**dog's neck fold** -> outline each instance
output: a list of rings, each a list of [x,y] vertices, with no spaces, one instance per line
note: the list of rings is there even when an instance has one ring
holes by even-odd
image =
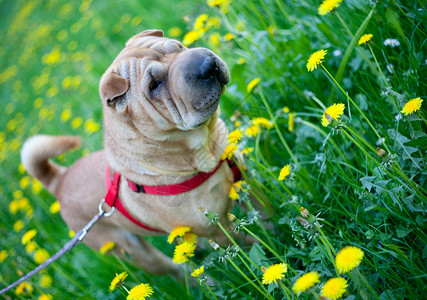
[[[175,177],[190,176],[200,172],[210,172],[217,166],[227,144],[228,131],[223,121],[218,118],[218,111],[202,126],[188,131],[174,130],[166,132],[140,132],[131,122],[127,122],[123,119],[117,120],[125,126],[126,130],[121,126],[114,126],[104,123],[105,141],[105,148],[107,155],[107,162],[112,169],[119,172],[129,179],[138,183],[142,176],[167,176]],[[115,117],[120,119],[120,115]]]

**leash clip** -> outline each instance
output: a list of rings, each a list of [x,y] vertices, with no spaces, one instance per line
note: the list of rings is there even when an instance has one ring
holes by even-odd
[[[110,211],[107,213],[104,211],[102,207],[105,202],[105,198],[103,198],[99,204],[98,208],[99,210],[99,214],[101,214],[106,217],[107,217],[111,216],[114,212],[116,208],[113,206],[112,206]]]

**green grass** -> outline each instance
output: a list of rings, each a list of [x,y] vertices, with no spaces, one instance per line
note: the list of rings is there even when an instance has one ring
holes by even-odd
[[[427,128],[425,102],[418,112],[407,116],[399,114],[407,100],[418,97],[426,99],[426,5],[421,1],[381,1],[374,7],[367,1],[346,0],[333,12],[321,17],[317,11],[321,1],[239,0],[231,2],[226,11],[203,2],[179,1],[150,4],[136,1],[94,2],[36,1],[1,2],[0,83],[2,116],[0,124],[0,251],[6,250],[7,256],[0,264],[0,287],[14,281],[35,267],[34,254],[29,254],[21,243],[22,234],[31,229],[38,229],[34,241],[52,255],[68,240],[68,229],[59,214],[51,214],[48,207],[56,201],[20,168],[19,150],[26,138],[37,133],[82,135],[84,147],[56,159],[67,166],[83,155],[102,148],[102,130],[96,130],[102,119],[101,103],[98,94],[98,80],[129,37],[145,29],[158,28],[167,32],[174,26],[183,30],[176,38],[182,40],[200,13],[219,18],[219,25],[205,26],[201,37],[190,46],[209,46],[229,64],[232,79],[221,101],[221,114],[231,132],[239,121],[243,132],[250,126],[252,118],[263,117],[273,122],[271,130],[263,128],[256,137],[244,136],[239,143],[240,150],[253,148],[252,152],[245,154],[247,192],[240,192],[240,199],[250,211],[237,204],[233,211],[238,219],[250,219],[255,207],[264,218],[241,228],[242,234],[254,233],[262,242],[251,246],[239,241],[239,256],[222,263],[218,261],[218,254],[208,246],[191,259],[193,266],[204,265],[212,293],[219,299],[264,298],[268,293],[275,299],[297,297],[289,291],[298,277],[307,271],[317,271],[321,276],[321,284],[337,276],[331,254],[347,246],[355,246],[365,251],[363,261],[357,269],[342,275],[350,284],[342,298],[373,299],[376,293],[380,299],[417,299],[425,293],[427,248],[426,243],[426,174]],[[122,289],[108,294],[108,287],[115,273],[129,272],[125,285],[130,288],[142,282],[149,283],[154,289],[153,299],[213,298],[205,285],[191,287],[189,297],[185,287],[169,277],[150,275],[113,256],[104,256],[80,244],[45,271],[54,281],[48,288],[42,288],[39,281],[42,273],[29,280],[34,289],[30,297],[12,291],[7,295],[20,299],[37,298],[43,293],[66,299],[123,299],[126,294]],[[284,261],[289,267],[282,285],[261,285],[262,268]],[[335,103],[345,103],[343,118],[324,128],[320,121],[325,108]],[[306,63],[311,54],[321,49],[328,49],[323,65],[312,72],[307,72]],[[322,220],[307,219],[311,224],[305,228],[298,221],[301,206]],[[173,248],[162,237],[151,240],[169,255],[173,255]],[[277,181],[281,167],[291,164],[291,175],[283,181]],[[359,36],[373,33],[372,44],[358,46]],[[247,92],[247,84],[258,76],[262,80],[252,92]],[[382,43],[388,38],[398,38],[400,46],[393,48]],[[322,291],[318,284],[311,292],[299,298],[310,299]],[[21,203],[24,209],[12,214],[10,209],[10,202]],[[282,111],[286,105],[294,118],[294,130],[288,130],[290,114]],[[381,159],[376,152],[377,145],[390,153]],[[17,232],[12,228],[17,220],[22,220],[24,228]],[[226,40],[226,33],[232,33],[234,38]],[[379,138],[384,138],[384,144],[378,144]],[[47,55],[58,50],[60,55]]]

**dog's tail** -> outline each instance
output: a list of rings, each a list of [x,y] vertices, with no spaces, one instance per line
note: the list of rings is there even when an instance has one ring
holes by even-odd
[[[24,143],[21,153],[22,164],[29,174],[36,178],[47,188],[50,193],[54,194],[60,179],[67,169],[66,167],[58,165],[50,160],[49,159],[60,155],[80,145],[81,141],[80,137],[66,136],[58,136],[38,135],[30,138]]]

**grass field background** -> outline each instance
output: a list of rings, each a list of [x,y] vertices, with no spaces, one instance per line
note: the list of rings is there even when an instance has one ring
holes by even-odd
[[[297,298],[291,287],[304,272],[315,271],[321,275],[320,282],[309,291],[298,296],[302,299],[317,298],[322,292],[322,286],[331,277],[341,277],[349,281],[343,299],[417,299],[426,293],[427,226],[426,159],[427,143],[425,102],[417,112],[406,115],[401,112],[405,104],[412,98],[426,99],[426,7],[423,1],[381,1],[345,0],[332,12],[321,16],[318,11],[321,1],[240,0],[234,1],[178,1],[21,1],[0,1],[0,58],[0,102],[2,114],[0,125],[0,288],[14,281],[61,248],[69,239],[69,230],[57,211],[56,200],[24,171],[20,163],[19,152],[25,139],[34,134],[81,135],[84,142],[81,148],[57,158],[58,163],[69,165],[83,155],[102,148],[102,113],[98,90],[99,79],[129,37],[143,30],[157,28],[192,47],[201,46],[212,49],[229,64],[232,79],[221,101],[221,115],[230,130],[240,129],[244,135],[237,145],[245,154],[247,169],[243,186],[236,204],[245,202],[249,212],[236,205],[233,211],[237,218],[235,225],[245,234],[254,234],[261,241],[252,246],[239,242],[237,257],[228,251],[226,256],[208,247],[198,249],[191,261],[192,268],[204,265],[210,284],[188,288],[170,277],[150,275],[112,255],[103,255],[81,245],[29,281],[31,288],[11,291],[6,296],[17,299],[123,299],[127,294],[122,288],[109,293],[108,288],[116,273],[126,271],[129,275],[124,284],[129,288],[141,283],[150,283],[154,290],[152,299],[283,299]],[[345,273],[337,271],[334,259],[337,252],[348,245],[363,249],[364,257],[359,267]],[[289,269],[282,280],[268,285],[262,284],[262,267],[284,262]],[[334,103],[343,103],[345,107],[342,117],[325,127],[321,123],[323,112]],[[310,55],[322,49],[328,50],[323,64],[310,73],[306,66]],[[171,257],[174,247],[162,237],[151,240]],[[364,34],[372,34],[371,43],[358,46],[359,38]],[[278,180],[281,169],[289,164],[291,173],[283,180]],[[23,237],[34,228],[38,233],[23,244]],[[252,210],[252,199],[256,199],[262,209]],[[310,217],[301,216],[301,206],[309,210]],[[386,39],[395,39],[400,45],[391,45]],[[259,212],[264,220],[255,218]]]

